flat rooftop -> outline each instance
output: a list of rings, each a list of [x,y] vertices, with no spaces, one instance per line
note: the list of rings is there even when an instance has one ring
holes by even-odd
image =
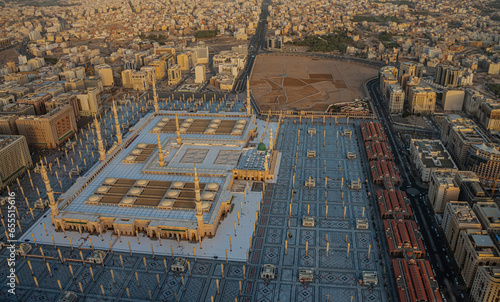
[[[202,199],[205,207],[204,220],[211,222],[221,203],[231,199],[231,192],[227,190],[232,174],[248,141],[251,128],[258,128],[252,122],[253,116],[237,114],[178,113],[178,120],[181,131],[181,145],[177,144],[176,135],[175,112],[161,111],[157,114],[150,113],[131,128],[123,143],[114,150],[108,151],[107,160],[98,164],[83,177],[79,179],[66,193],[60,196],[60,215],[74,214],[85,215],[105,215],[109,217],[127,217],[135,219],[142,218],[168,220],[169,224],[182,226],[196,222],[194,207],[194,165],[196,164],[200,185]],[[162,167],[159,162],[158,145],[158,135],[161,142],[165,163]]]

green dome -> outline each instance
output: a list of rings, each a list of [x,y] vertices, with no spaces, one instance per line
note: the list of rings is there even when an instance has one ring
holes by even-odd
[[[258,144],[257,150],[260,151],[266,151],[266,147],[264,143],[263,144],[262,142]]]

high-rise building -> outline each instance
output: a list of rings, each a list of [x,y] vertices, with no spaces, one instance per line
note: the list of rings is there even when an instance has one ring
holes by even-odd
[[[459,116],[461,115],[453,114],[445,116],[444,122],[441,131],[441,137],[443,142],[459,167],[464,168],[465,161],[468,149],[473,145],[476,144],[488,143],[490,140],[476,124],[473,120]]]
[[[481,125],[488,130],[500,131],[500,103],[493,101],[485,101],[480,104],[479,109],[477,116]]]
[[[157,81],[163,79],[166,75],[166,64],[164,60],[162,59],[156,59],[148,64],[149,66],[153,66],[155,69]]]
[[[398,81],[395,75],[396,73],[396,68],[392,66],[387,66],[382,68],[381,68],[379,72],[379,81],[380,87],[379,87],[381,95],[383,96],[385,100],[388,100],[388,86],[398,84]]]
[[[454,172],[458,171],[458,169],[450,155],[440,140],[436,140],[420,139],[422,140],[412,139],[410,143],[410,158],[423,182],[428,182],[430,179],[431,173],[437,170]]]
[[[6,115],[4,116],[0,115],[0,134],[5,135],[17,135],[18,133],[17,128],[15,122],[18,118],[20,116],[16,115]]]
[[[56,97],[45,103],[47,111],[50,111],[67,104],[71,105],[73,109],[75,117],[78,120],[80,117],[80,111],[77,98],[75,93],[71,92],[67,93],[64,93]]]
[[[448,171],[436,171],[431,173],[428,196],[429,201],[433,208],[436,213],[443,213],[445,209],[446,203],[458,200],[460,191],[460,189],[454,178],[456,174]]]
[[[455,251],[455,256],[456,260],[467,288],[471,287],[475,277],[478,266],[487,265],[496,265],[500,264],[500,253],[494,242],[492,237],[484,230],[480,232],[469,230],[462,230],[460,233]]]
[[[0,135],[0,188],[3,189],[8,185],[15,181],[17,177],[23,174],[26,170],[31,168],[33,164],[26,139],[24,136],[18,136]]]
[[[429,87],[422,87],[416,86],[418,87],[412,87],[409,91],[408,99],[409,103],[410,111],[414,113],[430,114],[435,111],[436,98],[437,96],[433,89]]]
[[[127,89],[133,88],[132,79],[132,72],[135,70],[129,69],[125,69],[127,70],[123,70],[121,74],[122,76],[122,86]]]
[[[464,167],[468,170],[475,172],[480,179],[482,184],[486,187],[489,188],[493,187],[497,176],[500,171],[500,147],[496,145],[492,144],[487,144],[484,143],[480,144],[474,144],[468,149],[464,165]]]
[[[472,285],[470,293],[470,298],[473,302],[496,301],[500,300],[500,266],[479,266]]]
[[[424,68],[423,64],[419,63],[411,62],[403,62],[402,64],[401,62],[399,69],[398,78],[401,82],[401,78],[405,75],[408,75],[417,77],[421,78],[423,73],[423,68]]]
[[[100,114],[102,110],[101,95],[98,88],[94,87],[95,88],[89,88],[77,94],[77,98],[81,117],[82,116],[89,116],[96,115]]]
[[[399,84],[395,84],[393,85],[389,85],[388,88],[388,109],[390,113],[402,113],[403,111],[404,106],[405,94]]]
[[[437,67],[436,76],[434,81],[436,83],[446,87],[457,87],[458,85],[458,81],[460,74],[460,68],[452,66],[440,64]]]
[[[23,116],[16,120],[16,124],[19,134],[25,136],[30,146],[41,148],[56,148],[64,143],[76,133],[77,129],[76,120],[73,109],[70,105],[64,105],[64,106],[57,108],[42,116]]]
[[[104,90],[104,86],[102,78],[101,79],[100,75],[93,75],[95,76],[90,76],[85,78],[84,81],[84,87],[85,89],[94,88],[94,87],[99,89],[99,92],[103,92]]]
[[[441,225],[451,252],[455,252],[459,235],[462,230],[475,230],[479,232],[482,230],[481,225],[474,212],[469,206],[467,202],[459,201],[451,201],[446,204],[442,223]]]
[[[181,69],[179,65],[175,64],[170,68],[168,70],[168,85],[176,85],[180,83],[182,79],[181,73]]]
[[[103,84],[103,86],[107,87],[111,87],[114,86],[113,72],[111,67],[107,64],[101,64],[96,66],[95,67],[96,73],[99,75],[102,80]]]
[[[18,100],[17,102],[21,104],[29,104],[33,106],[35,111],[36,116],[37,115],[42,115],[46,113],[45,103],[51,99],[53,97],[49,94],[29,94],[19,99]]]
[[[448,88],[443,90],[442,102],[442,106],[444,111],[462,111],[465,95],[465,94],[464,90],[454,89],[448,89]]]
[[[490,99],[479,92],[466,87],[465,92],[463,110],[468,114],[472,115],[476,115],[478,113],[481,103],[492,100]]]
[[[187,71],[191,69],[192,68],[191,61],[191,60],[188,53],[185,52],[178,55],[177,56],[177,63],[180,67],[182,71]]]
[[[199,83],[200,84],[206,82],[206,76],[205,65],[198,64],[195,68],[195,83]]]
[[[477,216],[483,228],[484,229],[490,231],[500,231],[500,210],[498,206],[495,202],[478,202],[473,205],[473,209]]]
[[[135,90],[140,91],[144,91],[149,89],[148,78],[147,73],[143,71],[133,71],[131,76],[132,78],[132,88]]]

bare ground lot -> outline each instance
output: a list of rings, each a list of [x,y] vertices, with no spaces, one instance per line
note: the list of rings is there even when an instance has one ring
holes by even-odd
[[[364,97],[362,86],[364,81],[377,75],[378,69],[361,64],[351,62],[334,60],[292,56],[279,56],[259,55],[256,59],[252,73],[251,84],[252,94],[263,111],[272,110],[292,110],[325,111],[330,104],[341,103]]]

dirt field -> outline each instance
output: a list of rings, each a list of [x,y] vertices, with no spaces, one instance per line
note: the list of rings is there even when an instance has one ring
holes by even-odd
[[[260,55],[256,57],[251,80],[251,89],[254,97],[263,111],[271,110],[292,110],[325,111],[329,105],[364,97],[361,84],[367,79],[378,75],[378,69],[351,62],[292,56],[272,56]]]

